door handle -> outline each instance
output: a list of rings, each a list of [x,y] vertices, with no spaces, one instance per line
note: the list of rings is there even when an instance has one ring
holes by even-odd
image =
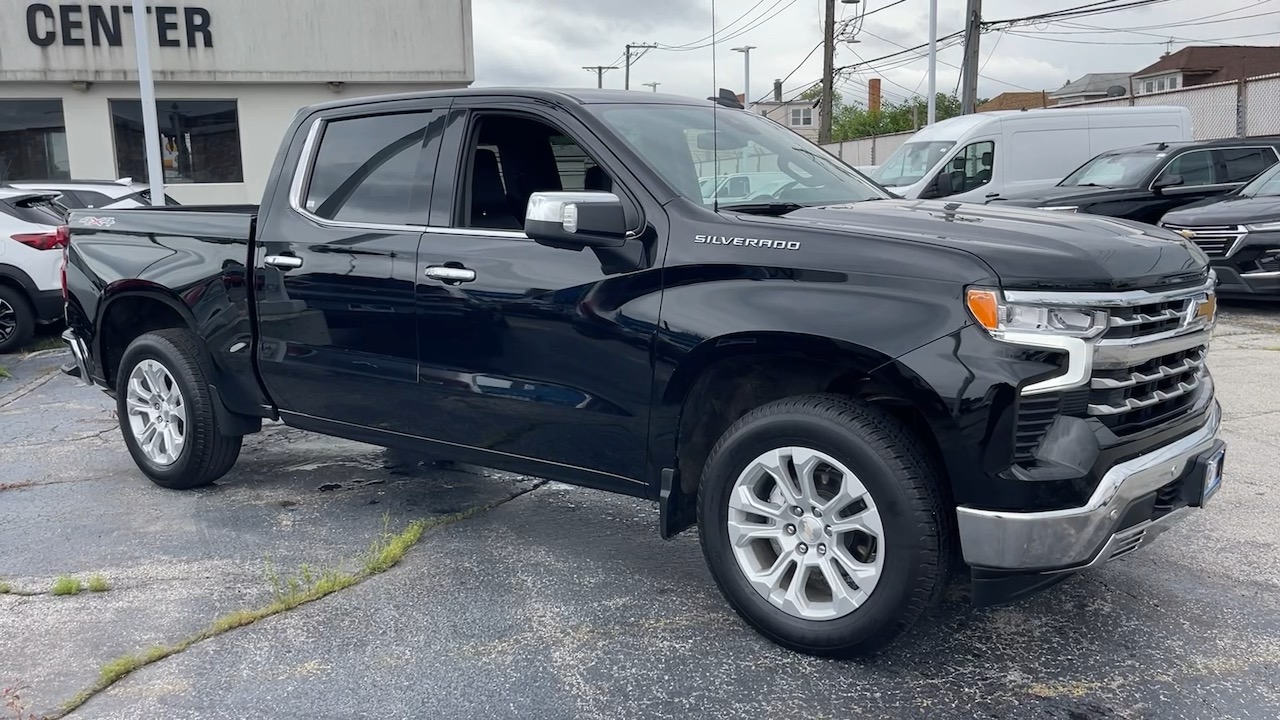
[[[303,259],[292,255],[269,255],[264,258],[264,264],[274,267],[285,269],[294,269],[302,267],[303,263]]]
[[[446,266],[429,266],[424,271],[425,276],[448,283],[453,283],[470,282],[476,280],[476,275],[475,271],[464,267]]]

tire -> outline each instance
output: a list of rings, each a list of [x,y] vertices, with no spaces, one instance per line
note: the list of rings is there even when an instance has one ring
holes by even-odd
[[[25,345],[31,338],[36,325],[34,313],[25,292],[11,286],[0,284],[0,354],[15,352]]]
[[[831,656],[866,655],[883,648],[907,630],[940,599],[950,577],[955,520],[943,496],[940,477],[922,443],[896,419],[868,405],[840,395],[813,395],[783,399],[752,410],[724,433],[708,457],[699,486],[698,523],[704,555],[718,587],[735,611],[761,634],[780,645],[807,654]],[[775,478],[779,473],[791,478],[790,496]],[[801,477],[811,478],[806,492]]]
[[[230,470],[238,457],[243,438],[220,435],[208,382],[211,372],[209,361],[196,338],[186,330],[168,329],[144,334],[133,341],[123,355],[117,378],[117,408],[122,434],[134,461],[146,476],[159,486],[172,489],[192,489],[210,484]],[[148,425],[161,427],[149,434],[145,431]],[[160,439],[144,443],[147,438],[155,436]]]

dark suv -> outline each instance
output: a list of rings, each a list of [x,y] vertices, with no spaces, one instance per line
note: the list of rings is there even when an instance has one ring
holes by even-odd
[[[991,201],[1027,207],[1110,216],[1155,224],[1168,212],[1185,205],[1237,189],[1280,160],[1280,135],[1183,143],[1157,143],[1105,152],[1089,160],[1054,187],[1019,195],[1011,195]]]

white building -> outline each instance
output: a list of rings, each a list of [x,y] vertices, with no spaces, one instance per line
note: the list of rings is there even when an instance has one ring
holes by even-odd
[[[284,132],[299,107],[340,97],[468,86],[474,79],[471,0],[194,0],[197,4],[148,6],[148,24],[167,193],[182,203],[257,203]],[[60,178],[111,179],[130,176],[145,183],[146,167],[137,79],[131,2],[122,0],[109,4],[0,0],[0,173],[0,180]]]

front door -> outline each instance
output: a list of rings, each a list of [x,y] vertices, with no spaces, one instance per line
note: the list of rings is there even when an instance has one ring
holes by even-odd
[[[429,212],[431,182],[447,112],[445,103],[435,107],[418,102],[411,106],[386,107],[375,114],[331,114],[317,118],[311,126],[287,207],[270,213],[259,232],[258,307],[261,336],[258,352],[263,380],[273,400],[282,410],[323,419],[412,433],[416,413],[400,399],[417,384],[417,332],[414,300],[417,245]]]
[[[418,300],[421,390],[430,439],[481,449],[517,465],[524,459],[553,463],[585,484],[635,491],[644,475],[652,369],[650,347],[658,313],[659,273],[647,266],[640,237],[612,254],[558,249],[536,244],[521,231],[527,199],[532,191],[609,190],[625,198],[639,224],[638,207],[579,140],[542,118],[491,111],[459,115],[455,142],[447,140],[440,167],[451,154],[462,171],[445,227],[431,228],[423,235],[419,253]]]

